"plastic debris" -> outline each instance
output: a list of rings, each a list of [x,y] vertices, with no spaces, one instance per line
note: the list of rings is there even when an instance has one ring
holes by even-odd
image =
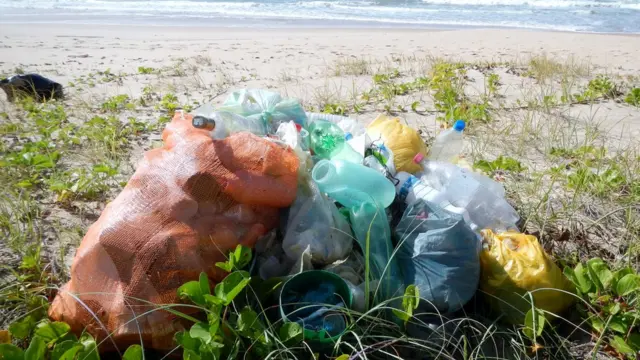
[[[421,168],[412,161],[415,155],[419,153],[425,155],[427,154],[427,148],[424,141],[416,131],[410,127],[401,123],[399,118],[390,118],[385,115],[381,114],[367,127],[367,133],[372,141],[381,140],[388,149],[393,153],[395,166],[396,171],[405,171],[411,173],[421,172]]]
[[[402,270],[405,284],[413,284],[419,288],[421,298],[427,301],[421,302],[422,310],[433,314],[436,310],[445,313],[457,311],[470,300],[477,290],[480,273],[479,253],[480,243],[478,237],[465,223],[460,215],[446,211],[432,203],[419,200],[407,208],[395,230],[398,243],[398,261]]]
[[[574,287],[561,270],[547,255],[535,236],[514,232],[507,232],[496,234],[492,231],[487,229],[482,231],[484,248],[480,256],[482,275],[480,283],[480,288],[489,295],[487,299],[494,309],[504,316],[507,321],[516,324],[523,324],[525,315],[532,307],[527,291],[530,293],[536,308],[556,314],[560,314],[574,302],[575,297],[570,295],[576,291]]]
[[[177,303],[177,287],[196,278],[200,272],[206,272],[214,285],[224,277],[224,273],[212,265],[219,261],[225,261],[228,251],[240,244],[252,247],[259,238],[278,225],[279,210],[292,204],[295,198],[299,160],[291,150],[248,133],[238,133],[222,140],[212,140],[206,131],[194,128],[189,115],[176,114],[163,133],[164,146],[147,152],[126,187],[106,208],[84,237],[73,261],[70,280],[58,293],[49,310],[50,317],[57,321],[66,321],[77,334],[85,330],[101,340],[110,335],[117,345],[125,347],[142,340],[157,349],[174,348],[173,335],[183,327],[174,314],[164,311],[145,311],[156,309],[156,304]],[[104,333],[103,326],[112,334]]]

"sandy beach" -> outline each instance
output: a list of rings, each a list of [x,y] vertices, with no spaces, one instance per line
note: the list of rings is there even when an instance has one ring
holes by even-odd
[[[307,105],[317,106],[319,102],[349,98],[372,87],[370,73],[380,72],[400,64],[415,74],[427,72],[431,61],[438,59],[480,65],[526,65],[535,57],[547,57],[558,63],[587,69],[590,74],[610,74],[615,77],[634,79],[640,69],[640,35],[611,35],[505,29],[428,30],[376,29],[258,29],[239,28],[131,26],[36,24],[11,25],[0,24],[0,73],[9,76],[18,70],[41,73],[65,85],[73,83],[80,77],[107,70],[113,74],[137,74],[133,76],[119,78],[117,82],[97,82],[76,94],[84,99],[126,94],[134,98],[139,97],[145,87],[150,85],[171,86],[181,99],[202,103],[224,91],[241,87],[274,89],[286,95],[300,98]],[[627,128],[637,131],[640,122],[637,111],[612,106],[599,112],[598,117],[615,128],[615,134]],[[503,84],[501,91],[506,103],[522,98],[524,88],[536,82],[509,73],[505,66],[497,69]],[[191,67],[189,76],[157,78],[138,74],[139,67],[160,68]],[[473,94],[483,92],[484,81],[470,83],[465,92]],[[429,118],[406,114],[407,121],[436,125]],[[480,81],[483,75],[472,69],[467,75]],[[366,113],[352,116],[368,122],[373,116]],[[356,63],[365,64],[367,68],[360,72],[353,68]]]

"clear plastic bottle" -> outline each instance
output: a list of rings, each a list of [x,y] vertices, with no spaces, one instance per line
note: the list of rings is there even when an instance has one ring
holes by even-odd
[[[384,208],[388,207],[393,201],[395,197],[395,191],[394,186],[388,179],[378,172],[363,165],[340,160],[321,160],[314,167],[312,171],[312,178],[317,184],[320,190],[346,207],[359,206],[365,202],[369,202],[377,204]]]
[[[316,120],[309,126],[310,141],[310,145],[315,154],[324,159],[329,159],[344,160],[362,165],[363,157],[350,146],[346,141],[344,132],[336,125],[330,122],[322,120]]]
[[[504,198],[505,194],[504,187],[499,183],[483,175],[463,169],[447,162],[425,160],[419,153],[413,160],[421,165],[424,171],[420,175],[421,182],[440,192],[446,200],[456,208],[464,208],[468,215],[468,223],[474,230],[488,228],[495,230],[502,230],[517,229],[516,224],[519,219],[519,215]]]
[[[457,120],[452,128],[441,132],[436,138],[434,143],[429,150],[428,158],[429,160],[453,162],[458,155],[463,151],[464,144],[463,139],[463,131],[465,127],[465,122],[462,120]]]
[[[215,111],[212,105],[206,104],[193,111],[193,116],[192,123],[194,127],[210,130],[210,134],[213,139],[222,139],[227,137],[233,133],[247,131],[259,136],[265,136],[269,130],[265,122],[257,118],[249,118],[227,111]]]

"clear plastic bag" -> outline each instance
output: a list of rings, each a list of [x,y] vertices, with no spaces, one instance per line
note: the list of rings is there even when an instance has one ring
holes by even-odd
[[[283,99],[280,94],[266,90],[252,89],[244,89],[233,92],[229,95],[218,111],[227,111],[244,116],[250,119],[260,119],[271,128],[271,132],[275,132],[279,125],[284,122],[293,121],[303,127],[307,126],[307,119],[306,114],[299,100],[295,99]]]
[[[275,133],[280,124],[293,121],[302,127],[306,126],[307,120],[306,115],[299,101],[295,99],[283,99],[278,93],[262,90],[237,90],[228,96],[222,106],[216,107],[211,104],[205,104],[194,110],[194,125],[210,129],[211,138],[222,139],[236,132],[247,131],[260,136]]]
[[[346,258],[352,249],[352,237],[348,222],[338,211],[334,203],[321,193],[313,180],[299,185],[296,199],[290,208],[283,241],[283,248],[288,257],[293,260],[299,260],[308,247],[312,263],[326,265]]]
[[[479,254],[480,248],[479,238],[465,223],[461,215],[446,211],[434,204],[419,199],[407,208],[395,230],[399,243],[397,256],[404,278],[405,285],[413,284],[419,288],[421,298],[428,301],[421,304],[423,312],[434,312],[430,304],[443,313],[458,311],[475,293],[478,287],[480,272]]]

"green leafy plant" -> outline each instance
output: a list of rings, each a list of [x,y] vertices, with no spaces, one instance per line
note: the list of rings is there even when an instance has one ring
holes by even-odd
[[[105,112],[118,112],[124,109],[128,109],[131,110],[135,109],[135,104],[131,102],[129,96],[125,94],[119,94],[121,95],[116,95],[107,99],[101,106],[101,110]]]
[[[518,173],[527,169],[523,166],[521,162],[514,159],[510,157],[506,157],[501,155],[496,159],[492,161],[483,160],[479,160],[474,163],[474,168],[481,170],[487,173],[492,173],[500,170],[504,171],[508,171]]]
[[[137,69],[139,74],[153,74],[155,71],[155,69],[151,67],[147,67],[141,66]]]
[[[640,88],[632,88],[625,98],[624,101],[629,104],[635,106],[640,107]]]
[[[406,324],[413,316],[413,311],[418,307],[420,300],[420,293],[419,288],[414,285],[408,285],[405,290],[402,301],[402,310],[397,309],[393,309],[393,313]]]
[[[498,88],[500,85],[500,79],[499,75],[494,73],[490,73],[485,79],[485,84],[487,91],[487,97],[492,97],[496,95]]]
[[[600,258],[593,258],[584,264],[580,263],[573,268],[565,267],[564,273],[575,285],[579,296],[583,299],[584,303],[579,304],[579,309],[587,318],[598,340],[598,344],[604,341],[619,353],[630,359],[635,359],[635,353],[640,351],[640,333],[638,329],[640,314],[637,307],[640,293],[640,277],[631,267],[624,267],[614,271]]]
[[[217,267],[229,272],[226,278],[216,285],[212,294],[207,275],[201,273],[198,281],[191,281],[181,286],[178,290],[178,295],[183,299],[187,299],[202,309],[206,315],[206,321],[201,321],[182,314],[182,316],[195,322],[189,330],[176,333],[175,340],[182,347],[184,359],[205,359],[234,358],[239,357],[241,353],[259,357],[265,356],[276,347],[276,333],[271,331],[256,312],[247,304],[236,302],[236,298],[244,291],[251,281],[249,273],[241,269],[251,262],[251,250],[239,245],[235,250],[231,252],[226,262],[216,263]],[[278,333],[280,341],[289,345],[294,345],[302,340],[302,327],[296,323],[288,323],[280,328]]]

